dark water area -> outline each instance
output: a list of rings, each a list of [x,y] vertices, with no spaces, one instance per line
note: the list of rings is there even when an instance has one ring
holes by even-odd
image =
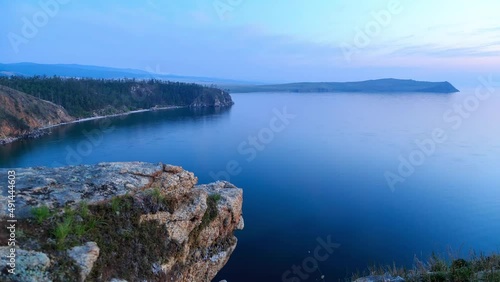
[[[473,90],[450,95],[426,94],[261,93],[232,95],[236,104],[230,110],[208,110],[195,112],[188,109],[179,109],[141,113],[108,119],[84,122],[52,129],[52,133],[39,139],[22,141],[0,147],[0,167],[54,166],[129,161],[161,162],[179,165],[195,173],[201,184],[226,179],[244,189],[244,208],[245,230],[237,232],[238,245],[229,262],[214,281],[336,281],[372,264],[402,265],[411,267],[415,256],[425,260],[434,252],[447,256],[449,251],[464,256],[472,249],[487,253],[500,250],[500,105],[500,98],[493,94],[482,100],[474,96]],[[317,261],[319,268],[310,267]]]

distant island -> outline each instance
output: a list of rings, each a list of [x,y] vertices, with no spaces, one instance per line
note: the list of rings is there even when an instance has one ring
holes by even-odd
[[[292,92],[301,93],[324,92],[357,92],[380,93],[399,93],[403,92],[412,93],[455,93],[460,91],[448,82],[430,82],[410,80],[394,79],[379,79],[377,80],[372,80],[356,82],[308,82],[267,85],[237,85],[224,87],[232,93],[270,92]]]

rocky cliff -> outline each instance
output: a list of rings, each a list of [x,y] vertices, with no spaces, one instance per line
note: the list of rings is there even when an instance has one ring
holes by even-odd
[[[29,135],[34,130],[39,128],[71,121],[75,119],[69,115],[64,108],[47,101],[42,100],[13,89],[6,87],[0,85],[0,143],[2,139],[15,138]]]
[[[190,108],[201,108],[214,107],[218,108],[229,107],[233,105],[234,103],[232,100],[230,95],[225,91],[213,88],[207,88],[191,103]]]
[[[0,234],[0,281],[174,281],[210,281],[226,263],[236,246],[237,239],[233,234],[235,230],[243,228],[242,209],[242,190],[227,182],[220,182],[204,185],[197,185],[197,179],[192,173],[172,165],[137,163],[105,163],[96,165],[53,168],[44,167],[15,169],[16,183],[16,253],[17,257],[15,274],[9,274],[10,267],[6,256],[9,252],[9,236],[4,228]],[[1,182],[0,215],[3,221],[10,218],[7,206],[7,170],[0,169]]]

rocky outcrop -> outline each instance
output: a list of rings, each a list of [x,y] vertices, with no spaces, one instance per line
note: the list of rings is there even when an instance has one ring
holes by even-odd
[[[76,262],[80,270],[80,280],[84,281],[91,271],[95,262],[99,256],[100,249],[95,242],[89,242],[85,244],[86,245],[73,247],[72,249],[68,250],[68,256],[75,262]]]
[[[232,100],[230,95],[225,91],[213,88],[207,88],[203,90],[201,95],[196,98],[190,106],[192,108],[201,108],[214,107],[218,108],[229,107],[233,105],[234,103]]]
[[[48,126],[68,122],[75,119],[69,115],[64,108],[47,101],[45,101],[13,89],[0,85],[0,143],[7,143],[21,137],[30,138],[34,138],[41,134],[37,129]]]
[[[18,253],[35,255],[45,260],[27,260],[22,266],[18,265],[16,269],[28,269],[32,275],[51,281],[55,280],[70,281],[123,281],[210,281],[227,262],[236,246],[237,240],[233,234],[235,230],[243,228],[242,209],[242,190],[227,182],[219,182],[197,186],[197,179],[192,173],[171,165],[134,162],[130,163],[106,163],[91,165],[55,168],[40,167],[16,169],[16,216],[18,220],[16,228]],[[8,274],[6,261],[0,261],[0,280],[15,281],[31,281],[19,276]],[[0,218],[7,219],[7,186],[1,186]],[[7,236],[0,236],[0,246],[7,246]],[[0,169],[0,175],[5,178],[8,171]],[[1,179],[1,183],[7,183],[7,179]]]

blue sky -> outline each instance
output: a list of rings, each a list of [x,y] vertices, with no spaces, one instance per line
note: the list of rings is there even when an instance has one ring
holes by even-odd
[[[114,0],[64,0],[18,1],[0,0],[0,62],[72,63],[149,70],[164,73],[216,77],[266,82],[307,81],[340,81],[390,77],[436,80],[474,80],[477,75],[486,75],[497,72],[500,64],[500,17],[496,14],[500,9],[500,2],[493,0],[461,1],[441,0],[361,0],[357,1],[313,0],[276,0],[272,1],[254,0],[150,0],[136,1]],[[27,25],[34,25],[35,31],[28,29]]]

